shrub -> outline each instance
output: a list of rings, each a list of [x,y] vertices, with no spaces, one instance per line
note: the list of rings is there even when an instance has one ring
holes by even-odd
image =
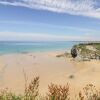
[[[1,90],[0,93],[0,100],[22,100],[23,98],[23,97],[19,95],[19,96],[16,95],[7,89],[3,90]]]
[[[96,89],[96,88],[93,84],[90,84],[86,85],[83,89],[83,95],[82,92],[79,92],[79,100],[100,100],[100,91]]]
[[[64,86],[60,85],[53,84],[51,83],[52,84],[48,86],[48,94],[47,92],[46,97],[41,96],[39,93],[39,77],[34,78],[28,85],[25,85],[25,91],[24,95],[17,95],[13,93],[7,89],[3,90],[0,91],[0,100],[100,100],[100,90],[97,90],[95,86],[93,84],[89,84],[85,86],[81,92],[79,92],[79,94],[74,97],[72,98],[74,99],[71,99],[71,95],[68,93],[70,93],[69,90],[69,85],[68,83],[65,85]]]
[[[48,86],[49,92],[48,94],[47,92],[46,100],[69,100],[70,99],[69,96],[69,84],[68,84],[64,86],[52,84]]]
[[[37,78],[33,78],[35,79],[31,81],[29,85],[25,87],[25,93],[24,100],[36,100],[39,94],[39,77],[35,77]]]

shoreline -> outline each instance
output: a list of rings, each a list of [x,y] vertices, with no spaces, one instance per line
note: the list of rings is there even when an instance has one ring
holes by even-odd
[[[57,49],[53,50],[49,50],[43,51],[39,51],[27,52],[29,51],[25,52],[21,52],[9,53],[0,53],[0,56],[7,55],[11,55],[24,54],[33,54],[46,53],[57,52],[61,53],[68,52],[69,53],[71,49],[69,49],[65,48],[67,49],[63,49],[59,50],[61,49],[55,50]]]

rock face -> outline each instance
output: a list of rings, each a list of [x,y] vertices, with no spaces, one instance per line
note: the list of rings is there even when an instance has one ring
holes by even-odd
[[[77,57],[77,50],[74,46],[71,50],[71,54],[73,58]]]
[[[88,61],[86,60],[96,59],[100,60],[100,43],[88,43],[86,44],[82,44],[74,45],[72,49],[71,50],[71,54],[73,58],[81,60]]]

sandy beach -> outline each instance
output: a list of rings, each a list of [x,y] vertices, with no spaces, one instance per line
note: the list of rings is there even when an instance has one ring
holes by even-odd
[[[100,83],[99,79],[100,73],[100,61],[95,60],[83,62],[80,62],[72,61],[70,58],[62,57],[57,58],[56,55],[64,53],[63,52],[59,52],[51,51],[53,52],[49,52],[31,53],[23,53],[15,54],[1,55],[0,58],[0,88],[8,88],[10,89],[16,93],[21,93],[24,91],[25,83],[24,75],[23,71],[25,72],[27,77],[28,77],[28,82],[30,82],[34,77],[39,76],[40,78],[40,85],[39,87],[41,95],[46,93],[48,89],[48,85],[52,82],[53,83],[65,85],[65,84],[69,83],[71,87],[70,90],[74,94],[78,92],[87,84],[92,83],[98,88],[100,88]],[[70,78],[70,75],[73,75],[73,78]]]

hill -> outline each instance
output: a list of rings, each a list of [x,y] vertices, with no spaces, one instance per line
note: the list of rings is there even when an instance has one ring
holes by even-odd
[[[96,43],[84,43],[76,45],[73,46],[71,50],[71,54],[73,58],[80,60],[88,60],[95,59],[100,60],[100,42]]]

